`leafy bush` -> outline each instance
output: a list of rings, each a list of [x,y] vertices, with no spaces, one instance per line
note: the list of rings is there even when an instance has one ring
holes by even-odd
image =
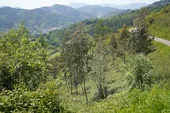
[[[13,112],[20,112],[18,113],[25,112],[48,113],[58,113],[62,112],[67,113],[68,111],[63,108],[60,103],[59,94],[57,90],[56,84],[53,82],[48,82],[47,84],[43,85],[40,87],[35,91],[29,91],[24,85],[16,88],[12,91],[7,91],[7,90],[0,93],[0,112],[8,112],[6,113]]]
[[[141,89],[143,90],[147,88],[146,86],[151,86],[151,85],[153,81],[152,80],[152,72],[153,68],[152,63],[149,59],[142,55],[138,55],[134,57],[132,57],[132,58],[128,64],[126,64],[126,66],[125,70],[128,78],[130,89],[132,88],[136,88]]]

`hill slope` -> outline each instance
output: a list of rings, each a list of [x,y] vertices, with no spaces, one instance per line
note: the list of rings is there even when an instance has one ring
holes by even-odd
[[[152,35],[162,38],[169,40],[170,40],[170,33],[169,35],[170,31],[170,5],[168,5],[164,7],[160,12],[151,14],[148,16],[148,20],[150,25],[149,26],[149,30]]]
[[[155,7],[168,4],[170,3],[170,0],[161,0],[159,1],[152,3],[154,4],[148,5],[151,7]]]

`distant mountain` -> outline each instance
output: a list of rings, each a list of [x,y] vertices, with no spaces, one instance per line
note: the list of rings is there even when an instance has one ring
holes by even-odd
[[[154,4],[148,5],[151,7],[155,7],[164,5],[169,4],[170,4],[170,0],[162,0],[158,1],[153,3]]]
[[[23,20],[24,20],[24,24],[32,31],[41,31],[46,32],[50,29],[55,28],[62,28],[76,22],[87,19],[91,18],[93,18],[88,15],[86,15],[73,8],[67,6],[59,5],[53,5],[55,6],[48,7],[44,7],[31,10],[19,9],[8,7],[4,7],[0,8],[0,31],[5,31],[13,27],[15,27]]]
[[[50,7],[46,7],[38,8],[38,10],[44,11],[48,13],[55,14],[53,15],[58,15],[60,17],[64,17],[65,20],[66,18],[67,22],[74,22],[90,18],[92,17],[89,16],[81,13],[77,10],[68,6],[62,5],[56,5],[58,4],[54,5]]]
[[[74,23],[78,22],[82,20],[94,18],[99,18],[104,16],[112,12],[115,14],[119,14],[124,10],[115,9],[115,8],[96,6],[85,6],[81,8],[77,9],[75,9],[71,7],[63,5],[56,5],[58,4],[51,6],[47,7],[43,7],[31,10],[21,9],[17,8],[5,7],[1,7],[0,10],[0,31],[5,31],[9,29],[17,26],[23,20],[26,27],[28,27],[31,31],[36,33],[39,32],[47,32],[51,30],[62,28]]]
[[[98,17],[96,18],[100,18],[110,13],[113,13],[115,15],[119,14],[125,10],[122,10],[114,8],[108,7],[104,7],[96,5],[87,5],[89,6],[85,6],[78,9],[79,11],[85,14],[87,14],[93,17],[93,18]]]
[[[101,6],[114,7],[112,8],[123,9],[131,9],[132,10],[137,9],[141,9],[139,8],[144,7],[148,5],[147,3],[131,3],[133,4],[121,5],[107,4],[101,4]]]
[[[68,5],[71,7],[77,9],[88,5],[89,4],[81,3],[76,3],[72,2]]]

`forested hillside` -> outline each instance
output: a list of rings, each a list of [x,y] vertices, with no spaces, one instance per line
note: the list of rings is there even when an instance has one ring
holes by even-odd
[[[57,4],[52,6],[39,8],[31,10],[19,9],[8,7],[4,7],[0,8],[0,31],[6,31],[10,29],[11,28],[15,27],[21,23],[21,21],[24,21],[25,26],[29,28],[32,33],[33,31],[35,35],[36,34],[40,32],[48,32],[52,30],[59,29],[66,27],[72,24],[80,21],[83,20],[94,18],[102,17],[106,15],[111,12],[113,12],[116,14],[115,15],[119,14],[124,11],[122,10],[121,10],[110,8],[106,8],[98,6],[91,6],[95,12],[95,14],[90,11],[78,9],[75,9],[68,6],[62,5],[57,5]]]
[[[167,39],[169,33],[167,32],[169,23],[168,19],[169,15],[169,4],[162,4],[158,6],[141,8],[141,9],[123,13],[118,15],[107,18],[85,20],[71,25],[63,29],[51,31],[50,32],[33,36],[29,30],[22,23],[14,28],[0,34],[0,108],[0,112],[31,113],[88,113],[169,113],[170,109],[170,89],[169,85],[170,75],[170,47],[155,41],[150,35]],[[55,6],[51,7],[43,7],[37,11],[53,14],[59,13]],[[67,7],[59,10],[66,11],[68,17],[70,12],[67,12]],[[14,12],[9,13],[14,14],[23,9],[17,9]],[[76,13],[75,9],[68,9],[70,11]]]

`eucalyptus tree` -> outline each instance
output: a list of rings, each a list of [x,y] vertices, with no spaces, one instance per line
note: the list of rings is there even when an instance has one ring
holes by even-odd
[[[84,28],[84,24],[82,23],[80,23],[77,27],[73,33],[69,33],[63,40],[62,49],[62,55],[64,59],[65,66],[64,73],[65,71],[65,76],[69,79],[70,87],[71,94],[73,94],[73,85],[74,85],[76,89],[76,93],[78,94],[78,85],[83,84],[83,88],[82,88],[86,98],[86,102],[88,102],[86,87],[86,83],[87,77],[89,70],[89,65],[88,67],[89,59],[89,51],[91,47],[91,41],[89,40],[90,38],[86,32],[85,32]],[[65,80],[67,80],[66,78]]]
[[[92,79],[96,85],[98,92],[98,96],[97,94],[98,99],[103,99],[107,97],[108,96],[107,87],[106,80],[107,76],[106,75],[109,69],[110,62],[109,53],[110,55],[109,47],[104,45],[103,40],[100,40],[97,44],[95,48],[93,48],[92,58],[90,62],[90,64],[91,70],[89,74],[91,75]]]

